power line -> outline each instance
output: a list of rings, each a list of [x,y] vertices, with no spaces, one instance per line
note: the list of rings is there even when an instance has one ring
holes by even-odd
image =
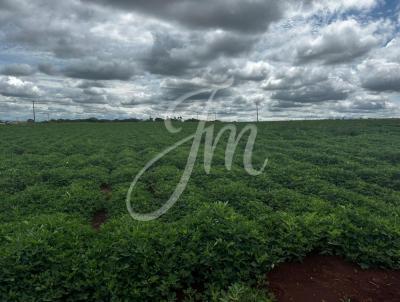
[[[47,117],[47,121],[50,121],[50,113],[48,112],[37,112],[37,114],[40,114],[48,116]]]

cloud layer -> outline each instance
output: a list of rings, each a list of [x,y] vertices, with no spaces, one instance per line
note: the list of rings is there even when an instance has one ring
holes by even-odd
[[[0,0],[0,85],[1,119],[30,118],[30,99],[36,99],[41,110],[51,112],[54,117],[64,118],[93,116],[111,118],[162,116],[173,114],[190,118],[202,113],[207,94],[192,97],[174,113],[165,113],[173,100],[188,92],[221,83],[233,76],[234,86],[220,93],[212,105],[212,109],[222,120],[254,120],[256,103],[259,107],[262,119],[273,119],[351,117],[398,117],[400,100],[400,63],[399,6],[392,1],[374,0],[305,0],[301,1],[247,0],[174,0],[170,1],[154,0],[129,1],[125,0],[74,0],[61,2],[48,0]]]

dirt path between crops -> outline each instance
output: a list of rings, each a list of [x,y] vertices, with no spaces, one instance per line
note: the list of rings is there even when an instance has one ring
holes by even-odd
[[[98,231],[100,229],[101,225],[105,223],[106,222],[108,217],[107,216],[107,211],[105,210],[98,210],[93,216],[91,224],[94,229]]]
[[[98,211],[93,215],[92,219],[91,224],[94,229],[98,231],[103,224],[108,220],[108,215],[107,210],[103,209]],[[100,186],[100,190],[104,195],[107,201],[111,199],[112,189],[110,185],[103,182]]]
[[[376,302],[400,302],[400,271],[368,270],[362,270],[359,266],[346,262],[339,257],[314,255],[308,257],[301,263],[285,263],[281,265],[268,274],[269,288],[274,294],[278,302]]]

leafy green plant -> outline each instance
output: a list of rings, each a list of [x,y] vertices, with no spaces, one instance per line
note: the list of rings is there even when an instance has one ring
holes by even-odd
[[[259,290],[251,288],[246,285],[238,283],[235,283],[229,287],[227,291],[217,292],[212,295],[211,301],[216,302],[270,302],[272,301],[268,295],[263,290]]]
[[[224,139],[216,148],[210,174],[204,172],[202,156],[200,152],[187,188],[173,208],[158,220],[148,223],[135,222],[127,213],[125,199],[131,180],[148,161],[161,151],[195,131],[196,123],[182,123],[182,133],[169,134],[160,123],[58,123],[38,124],[34,127],[12,126],[0,128],[0,139],[8,144],[0,144],[0,301],[177,301],[270,301],[263,289],[257,288],[267,271],[284,261],[303,258],[311,252],[340,255],[365,267],[400,268],[400,203],[399,170],[400,129],[398,120],[361,120],[357,121],[316,121],[259,123],[257,141],[253,159],[255,167],[269,157],[269,163],[264,173],[256,177],[248,176],[243,169],[242,153],[246,142],[240,141],[231,171],[226,170],[224,160]],[[151,211],[163,204],[175,188],[185,166],[190,144],[186,144],[165,157],[141,178],[132,197],[132,206],[139,212]],[[99,231],[95,232],[90,226],[93,214],[102,209],[106,209],[108,219]],[[107,192],[102,191],[102,184],[108,184]],[[217,130],[225,124],[216,123]]]

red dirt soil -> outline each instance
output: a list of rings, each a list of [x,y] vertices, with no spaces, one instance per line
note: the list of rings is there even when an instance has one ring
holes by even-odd
[[[308,257],[301,263],[285,263],[281,265],[268,274],[267,279],[269,283],[269,289],[275,296],[278,302],[376,302],[400,302],[400,271],[368,270],[362,270],[359,266],[349,263],[338,257],[314,255]]]
[[[107,214],[106,210],[101,210],[97,212],[93,216],[91,224],[94,229],[98,231],[100,228],[102,224],[104,224],[107,220]]]

